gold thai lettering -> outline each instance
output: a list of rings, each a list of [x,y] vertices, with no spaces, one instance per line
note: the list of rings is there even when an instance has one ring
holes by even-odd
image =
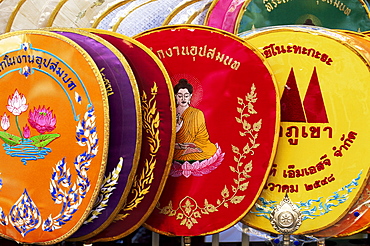
[[[182,46],[182,50],[181,54],[184,55],[189,55],[189,47],[187,46]]]
[[[197,55],[198,51],[198,47],[196,46],[191,46],[190,53],[190,55],[195,56]]]
[[[168,48],[165,52],[168,57],[172,57],[173,53],[172,54],[172,49],[170,48]]]
[[[180,54],[180,50],[178,46],[174,46],[172,49],[176,50],[176,55],[179,56]]]
[[[351,9],[342,2],[338,0],[322,0],[322,1],[331,5],[336,8],[342,12],[346,15],[349,16],[351,12]]]
[[[333,61],[328,55],[319,51],[316,51],[315,49],[297,45],[277,45],[274,43],[270,43],[272,44],[267,45],[262,48],[262,54],[266,57],[264,58],[268,58],[282,54],[289,53],[299,54],[304,55],[318,59],[328,65],[331,65]]]
[[[292,0],[263,0],[263,3],[267,11],[270,12],[277,8],[280,4],[283,4],[288,2]]]
[[[223,60],[225,56],[225,54],[221,54],[220,52],[217,52],[216,59],[214,60],[221,62],[223,62]]]
[[[109,78],[108,80],[103,72],[105,69],[104,67],[100,69],[100,71],[104,84],[104,85],[106,89],[107,96],[110,96],[114,94],[114,92],[111,84],[109,80]]]
[[[166,57],[165,56],[163,50],[158,50],[157,52],[157,56],[161,59]]]
[[[236,61],[235,60],[231,66],[232,69],[237,70],[238,70],[240,66],[240,62]]]
[[[212,48],[214,49],[209,49],[207,53],[207,56],[205,57],[212,59],[213,59],[215,54],[216,48]]]
[[[199,53],[198,53],[200,57],[204,57],[206,55],[207,45],[203,46],[205,47],[200,47],[199,49]]]
[[[217,48],[210,48],[206,45],[202,46],[174,46],[167,49],[162,49],[155,51],[155,52],[160,59],[164,59],[169,57],[180,56],[192,56],[194,61],[197,57],[205,57],[209,59],[213,59],[218,62],[235,70],[238,70],[241,64],[236,60],[232,57],[217,50]]]
[[[233,59],[234,58],[231,58],[228,56],[227,55],[223,63],[225,65],[230,65]]]

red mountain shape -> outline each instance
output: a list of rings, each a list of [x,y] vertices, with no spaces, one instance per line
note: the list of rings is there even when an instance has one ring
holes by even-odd
[[[281,121],[286,122],[306,122],[306,119],[302,105],[302,104],[293,69],[292,67],[286,84],[284,90],[281,100]]]
[[[307,122],[310,123],[328,123],[328,119],[323,99],[319,82],[317,72],[315,67],[309,84],[303,104],[304,104],[304,109],[306,114]]]

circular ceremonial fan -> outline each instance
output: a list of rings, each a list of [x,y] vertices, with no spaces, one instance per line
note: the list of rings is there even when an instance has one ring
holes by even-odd
[[[202,8],[195,12],[190,16],[188,20],[185,24],[203,25],[204,25],[204,22],[209,9],[212,3],[211,1],[208,1]]]
[[[82,28],[86,28],[91,27],[95,19],[99,16],[100,12],[106,8],[110,5],[119,1],[117,0],[100,0],[92,1],[70,0],[63,0],[59,5],[54,11],[48,21],[47,27],[61,27]]]
[[[99,194],[108,156],[109,121],[109,110],[107,94],[102,76],[93,60],[86,51],[73,41],[59,34],[37,30],[6,33],[0,36],[0,52],[1,56],[0,79],[2,86],[1,100],[2,110],[0,137],[2,143],[0,172],[1,186],[0,209],[0,233],[2,237],[25,243],[54,244],[67,238],[79,228],[88,216]]]
[[[252,44],[263,54],[275,75],[280,93],[281,115],[280,137],[273,167],[262,194],[253,208],[242,221],[251,227],[277,234],[282,227],[294,229],[294,234],[311,234],[332,226],[340,220],[356,202],[368,182],[369,160],[366,140],[370,134],[369,129],[363,125],[370,117],[366,110],[369,106],[369,101],[363,100],[370,91],[369,61],[363,53],[366,49],[359,49],[350,36],[324,28],[305,26],[284,26],[258,29],[242,34],[242,38]],[[298,209],[300,215],[296,218],[291,214],[282,212],[282,217],[272,216],[282,207],[278,204],[285,200],[285,196],[289,198],[291,204]]]
[[[205,0],[194,0],[188,1],[190,0],[187,0],[180,2],[173,10],[165,19],[162,24],[163,25],[184,24],[188,21],[189,17],[195,13],[197,11],[198,11],[201,6],[204,5]]]
[[[82,225],[69,239],[76,241],[81,241],[95,235],[106,228],[114,219],[126,201],[129,192],[133,183],[139,159],[141,147],[141,137],[142,131],[140,98],[135,78],[133,73],[128,63],[121,53],[112,45],[104,39],[85,31],[73,29],[49,29],[52,31],[58,33],[71,39],[77,43],[88,52],[97,65],[103,77],[106,84],[107,91],[110,109],[110,131],[108,159],[104,179],[100,191],[99,196],[89,216]]]
[[[52,8],[53,4],[49,1],[25,0],[23,1],[19,1],[16,11],[12,14],[12,18],[8,21],[6,31],[15,31],[20,30],[35,29],[39,28],[41,23],[40,19],[45,19]]]
[[[176,140],[171,170],[163,192],[155,209],[146,221],[144,225],[153,231],[166,235],[179,236],[197,236],[220,232],[234,225],[249,211],[263,187],[274,156],[278,131],[279,109],[275,81],[261,56],[248,44],[236,36],[218,29],[194,25],[181,25],[156,28],[137,35],[135,39],[147,46],[160,58],[171,79],[176,99]]]
[[[313,236],[318,237],[344,237],[353,235],[362,231],[368,227],[370,223],[370,213],[368,204],[370,199],[370,185],[369,181],[368,181],[363,191],[357,200],[354,204],[340,221],[328,228],[324,230],[313,233]],[[362,34],[357,32],[345,31],[340,31],[343,33],[350,36],[346,42],[354,46],[361,51],[361,52],[370,62],[370,38],[366,34]]]
[[[92,28],[94,28],[106,30],[111,30],[114,24],[117,20],[115,17],[116,15],[128,7],[132,5],[132,6],[136,5],[136,4],[141,1],[130,0],[126,0],[124,1],[120,1],[114,4],[110,5],[104,10],[99,13],[94,20],[93,25],[92,23]]]
[[[256,28],[281,25],[309,25],[318,26],[335,29],[340,29],[356,31],[365,31],[370,29],[370,13],[368,7],[363,0],[336,1],[322,0],[308,0],[286,1],[279,1],[271,0],[265,1],[253,0],[251,1],[245,1],[243,10],[239,12],[239,16],[235,23],[235,27],[232,31],[235,33],[241,33]],[[233,19],[224,18],[224,22],[229,22],[234,21]]]
[[[167,72],[160,61],[150,49],[132,38],[113,32],[96,29],[86,29],[89,31],[103,38],[115,46],[125,57],[129,63],[135,75],[139,90],[142,108],[143,133],[142,140],[142,148],[138,168],[134,179],[135,181],[129,194],[126,202],[114,220],[105,230],[86,241],[90,242],[110,241],[119,239],[128,235],[133,232],[141,226],[151,213],[157,203],[162,192],[170,170],[173,153],[173,149],[175,138],[175,127],[174,96]]]
[[[205,25],[221,29],[229,32],[234,33],[234,29],[237,22],[239,13],[242,9],[246,1],[242,0],[214,0],[208,12],[204,23]]]
[[[12,22],[16,13],[17,13],[18,9],[18,2],[22,2],[24,1],[16,0],[4,0],[0,1],[0,14],[1,12],[0,19],[0,34],[7,32],[11,28],[8,28],[8,22]]]
[[[181,1],[182,0],[151,0],[143,4],[138,5],[134,8],[130,7],[122,13],[118,13],[116,16],[117,20],[112,28],[113,31],[123,34],[127,36],[131,37],[139,33],[156,27],[161,26],[164,20]]]

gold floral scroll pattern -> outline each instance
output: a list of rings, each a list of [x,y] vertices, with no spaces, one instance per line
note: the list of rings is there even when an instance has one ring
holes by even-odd
[[[252,171],[253,165],[252,160],[248,161],[246,160],[249,155],[254,155],[254,150],[261,145],[257,143],[258,133],[262,126],[262,119],[252,124],[247,121],[247,117],[258,113],[254,108],[254,104],[257,100],[256,88],[254,84],[252,84],[250,92],[246,94],[245,99],[237,97],[237,101],[240,106],[236,108],[239,116],[235,117],[237,123],[241,124],[243,130],[239,131],[240,137],[247,137],[249,141],[243,148],[231,145],[232,152],[235,154],[233,158],[235,163],[235,166],[229,166],[231,172],[235,173],[235,177],[233,179],[234,185],[225,186],[220,193],[220,197],[213,203],[211,203],[205,198],[202,207],[200,203],[190,196],[187,196],[180,200],[178,207],[174,209],[172,200],[170,200],[167,206],[161,208],[159,202],[155,208],[160,209],[160,213],[169,216],[176,216],[176,220],[180,220],[180,225],[185,226],[190,230],[194,224],[198,223],[197,219],[202,218],[202,215],[207,215],[214,212],[217,212],[220,207],[229,208],[229,204],[238,204],[242,202],[245,197],[245,191],[247,190],[249,183],[248,178],[252,177],[248,174]]]
[[[145,198],[145,194],[149,193],[150,188],[154,178],[154,174],[153,172],[156,165],[156,156],[158,151],[160,147],[159,130],[160,121],[160,117],[159,113],[157,109],[156,97],[158,88],[155,82],[151,90],[151,98],[149,99],[144,91],[142,92],[141,99],[142,115],[143,123],[143,128],[147,134],[147,139],[149,146],[149,155],[150,157],[145,160],[145,164],[140,176],[136,175],[134,179],[133,187],[130,192],[134,195],[130,201],[127,201],[120,213],[116,216],[115,221],[119,220],[123,220],[129,215],[129,211],[131,211],[136,208],[139,203]]]

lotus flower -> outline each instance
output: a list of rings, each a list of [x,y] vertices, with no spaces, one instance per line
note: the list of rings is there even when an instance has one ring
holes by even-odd
[[[54,130],[56,126],[56,116],[52,114],[53,112],[44,106],[40,109],[40,105],[38,109],[34,108],[34,111],[30,110],[29,112],[29,116],[28,121],[30,123],[31,127],[35,128],[40,134],[42,134],[46,132],[50,132]]]
[[[6,114],[5,112],[1,119],[1,126],[5,132],[6,131],[9,129],[10,125],[10,123],[9,118]]]
[[[16,90],[11,99],[9,96],[8,101],[8,105],[6,106],[8,110],[16,116],[20,115],[21,113],[26,111],[28,109],[28,105],[26,105],[26,99],[24,95],[18,93],[18,91]]]
[[[23,137],[26,138],[30,138],[30,134],[31,135],[29,126],[26,124],[27,125],[23,127]]]

